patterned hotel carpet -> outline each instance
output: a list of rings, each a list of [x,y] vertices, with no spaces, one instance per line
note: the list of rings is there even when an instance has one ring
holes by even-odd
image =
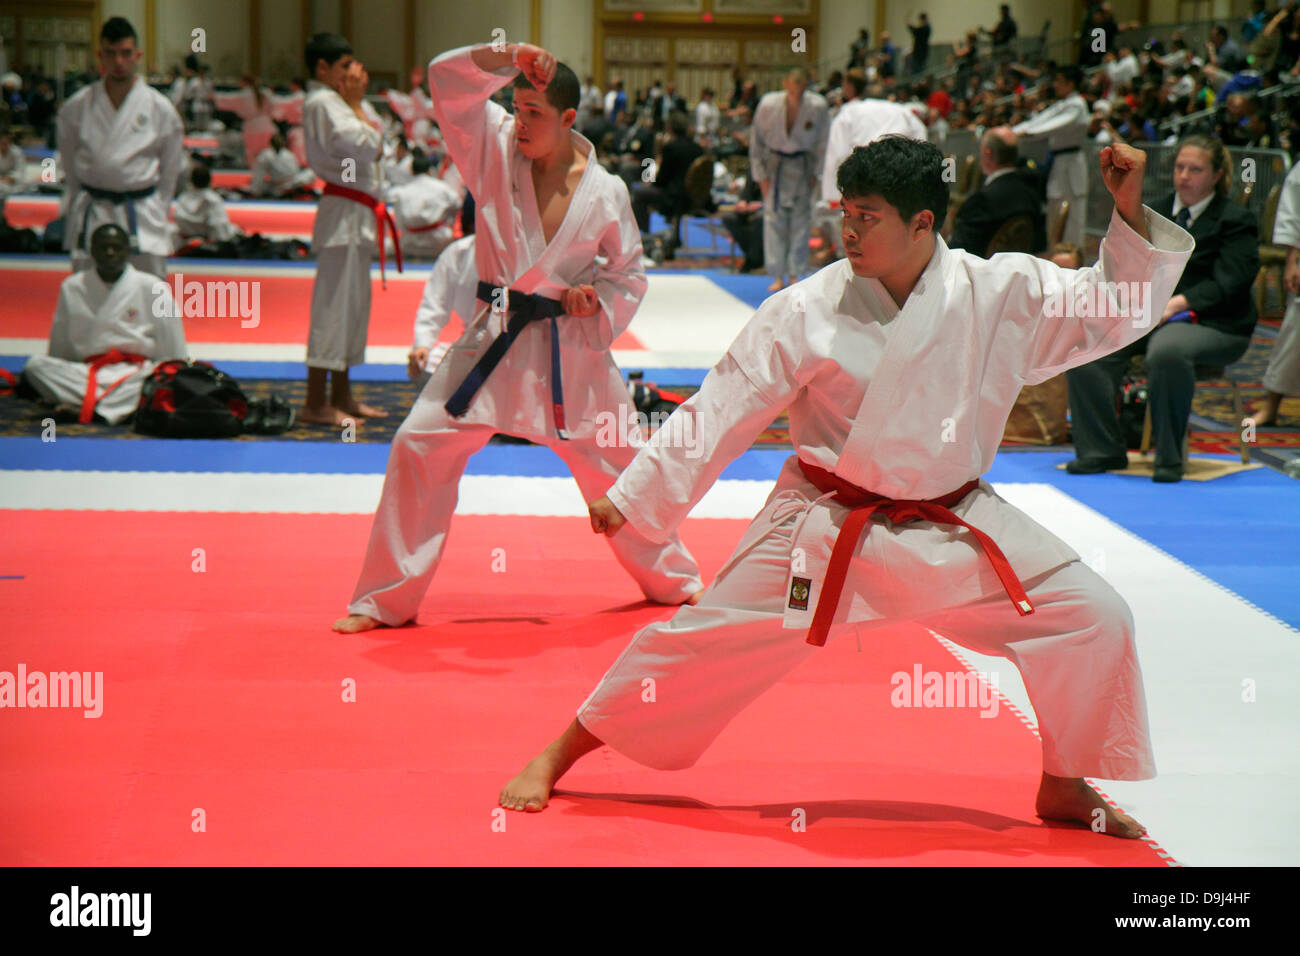
[[[417,385],[404,381],[386,382],[353,382],[354,395],[363,402],[381,407],[390,413],[387,419],[366,421],[357,426],[356,441],[388,444],[418,394]],[[1191,435],[1192,452],[1232,452],[1236,450],[1230,387],[1226,381],[1199,383],[1192,412],[1216,423],[1223,431],[1216,432],[1193,425]],[[1260,381],[1266,367],[1276,327],[1271,323],[1262,323],[1246,356],[1232,367],[1241,387],[1243,405],[1246,410],[1264,393]],[[40,434],[42,421],[49,407],[8,395],[0,397],[0,437],[32,436]],[[1263,429],[1258,435],[1257,448],[1300,448],[1300,397],[1283,401],[1279,417],[1280,427]],[[306,383],[300,380],[246,379],[239,384],[251,399],[278,393],[297,409],[304,403]],[[320,425],[297,425],[281,436],[243,436],[237,441],[279,440],[338,441],[339,429]],[[76,424],[58,426],[61,436],[119,437],[130,440],[143,437],[127,427]],[[784,412],[754,443],[762,447],[789,447],[788,421]],[[697,388],[660,380],[659,385],[690,396]],[[1007,448],[1027,447],[1008,443]]]

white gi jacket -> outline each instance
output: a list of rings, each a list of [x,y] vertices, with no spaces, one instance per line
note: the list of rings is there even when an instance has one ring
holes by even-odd
[[[426,172],[415,176],[409,182],[390,188],[388,201],[398,228],[402,232],[402,249],[409,255],[425,254],[434,256],[442,253],[452,237],[451,221],[461,205],[459,196],[453,187]],[[472,311],[461,316],[467,320],[472,317]],[[426,227],[444,223],[432,231]]]
[[[528,159],[516,147],[514,117],[488,98],[518,75],[513,67],[491,73],[482,71],[471,59],[471,46],[442,53],[429,65],[429,83],[446,147],[476,203],[476,260],[480,278],[495,285],[558,300],[569,286],[594,285],[600,309],[593,317],[559,317],[563,393],[569,437],[594,438],[598,413],[623,406],[632,415],[622,377],[609,352],[610,344],[628,327],[646,290],[641,243],[626,184],[600,166],[592,143],[575,131],[569,131],[574,147],[589,158],[565,218],[549,245],[545,241]],[[536,321],[526,326],[459,420],[470,424],[489,424],[518,435],[554,436],[550,390],[550,322]],[[501,329],[496,317],[475,323],[448,353],[430,383],[450,396]]]
[[[786,127],[787,112],[785,91],[769,92],[761,98],[755,110],[750,142],[751,175],[758,180],[773,180],[773,195],[782,206],[811,200],[811,179],[820,175],[823,168],[829,126],[828,109],[825,99],[818,94],[805,90],[794,123],[788,133]],[[805,154],[795,158],[784,157],[782,153],[801,153]]]
[[[310,80],[310,91],[303,109],[303,126],[308,163],[317,176],[326,182],[347,187],[377,197],[381,195],[379,160],[382,148],[381,134],[371,124],[361,121],[338,93],[330,87]],[[326,195],[320,198],[313,227],[312,248],[376,243],[375,212],[363,205],[346,197]]]
[[[923,141],[927,139],[927,128],[911,109],[903,105],[880,99],[856,99],[843,105],[830,124],[821,176],[821,198],[829,203],[841,199],[836,177],[839,167],[856,146],[865,146],[879,137],[889,134],[900,134]]]
[[[73,273],[61,283],[48,346],[48,356],[74,361],[82,361],[116,348],[123,352],[148,356],[154,363],[175,358],[185,359],[188,355],[181,318],[176,317],[170,287],[156,276],[136,269],[128,264],[122,274],[111,286],[105,283],[94,268]],[[111,376],[108,372],[100,372],[101,385]]]
[[[118,110],[114,108],[100,80],[79,91],[65,103],[58,115],[58,139],[65,175],[65,190],[60,209],[66,220],[65,249],[78,249],[88,208],[87,240],[98,226],[112,221],[130,232],[126,204],[94,199],[82,189],[83,184],[120,193],[154,187],[154,193],[133,202],[136,216],[139,252],[167,257],[172,251],[168,231],[168,209],[175,192],[182,159],[182,122],[170,100],[138,77]]]
[[[1029,255],[1004,253],[987,260],[948,247],[937,235],[935,252],[901,312],[878,280],[855,277],[844,259],[767,299],[694,395],[674,413],[695,420],[664,425],[622,474],[607,496],[637,530],[657,541],[678,525],[731,460],[744,451],[782,408],[789,408],[791,438],[798,457],[868,491],[898,499],[933,499],[954,490],[990,469],[1008,416],[1021,388],[1109,354],[1149,333],[1174,289],[1195,243],[1188,233],[1146,208],[1148,244],[1115,214],[1095,267],[1069,271]],[[990,563],[965,529],[922,521],[897,526],[876,515],[856,547],[835,621],[859,622],[921,614],[1003,591]],[[806,611],[786,606],[785,627],[810,627],[833,544],[848,509],[822,497],[790,458],[767,505],[747,530],[741,549],[797,515],[787,593],[796,575],[812,582]],[[1078,554],[982,483],[951,510],[992,537],[1022,581],[1076,559]],[[1050,317],[1047,296],[1090,294],[1100,281],[1152,283],[1144,317]],[[694,434],[691,456],[663,445],[664,436]]]
[[[475,236],[469,235],[457,240],[446,247],[439,256],[426,283],[416,317],[414,331],[414,347],[433,349],[442,330],[455,313],[467,326],[477,308],[476,296],[478,277],[475,261]]]
[[[1063,99],[1057,101],[1012,129],[1015,134],[1030,137],[1047,137],[1049,152],[1072,148],[1076,151],[1054,157],[1047,185],[1047,197],[1052,198],[1087,195],[1088,156],[1082,148],[1086,140],[1091,113],[1084,98],[1076,92]]]

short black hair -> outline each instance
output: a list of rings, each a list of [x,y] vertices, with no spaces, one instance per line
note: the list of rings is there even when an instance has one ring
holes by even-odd
[[[304,56],[309,78],[314,78],[316,74],[316,63],[322,61],[331,66],[344,56],[353,53],[352,47],[344,37],[333,33],[317,33],[310,38],[305,47]]]
[[[428,172],[431,167],[431,160],[422,152],[417,150],[412,153],[412,173],[415,175],[420,175]]]
[[[580,85],[577,75],[564,63],[557,63],[554,75],[544,92],[547,102],[561,113],[569,109],[577,110],[580,100]],[[536,89],[524,73],[519,72],[512,84],[515,89]]]
[[[1067,64],[1058,66],[1054,70],[1054,76],[1059,75],[1074,86],[1076,90],[1081,87],[1083,80],[1083,75],[1081,70],[1077,66]]]
[[[97,237],[106,232],[119,234],[123,240],[129,243],[130,237],[126,230],[121,226],[115,223],[103,223],[92,231],[91,238],[92,245]]]
[[[191,182],[194,187],[200,189],[205,189],[209,187],[212,181],[211,172],[204,164],[197,164],[193,170],[191,176]]]
[[[890,134],[879,138],[866,146],[857,146],[838,168],[836,182],[845,199],[864,198],[869,195],[878,195],[895,208],[904,222],[910,221],[920,210],[927,209],[933,213],[936,232],[946,217],[950,190],[944,179],[944,158],[938,146],[898,134]]]
[[[115,16],[104,22],[100,32],[100,40],[115,43],[130,37],[138,47],[139,42],[137,34],[131,23],[125,17]]]
[[[197,53],[191,53],[186,56],[184,63],[185,68],[195,72],[199,72],[201,68],[201,63]]]

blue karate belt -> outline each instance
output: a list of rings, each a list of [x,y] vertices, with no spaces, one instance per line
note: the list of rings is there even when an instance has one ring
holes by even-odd
[[[782,157],[778,160],[776,169],[773,176],[773,186],[772,209],[779,209],[779,187],[781,176],[782,163],[788,159],[794,159],[803,157],[807,155],[808,151],[784,152],[777,150],[772,150],[777,156]]]
[[[110,201],[117,205],[125,204],[127,216],[130,241],[133,251],[138,251],[138,229],[134,201],[148,197],[156,192],[154,186],[132,191],[120,192],[98,188],[83,183],[80,188],[87,193],[95,200]],[[89,251],[89,237],[87,233],[92,203],[87,202],[77,247]]]
[[[470,402],[521,332],[530,322],[548,318],[551,326],[551,384],[553,416],[558,438],[568,440],[563,404],[559,339],[557,317],[565,313],[560,301],[535,294],[530,294],[505,289],[509,320],[505,331],[498,335],[445,404],[446,411],[453,417],[461,417],[467,412]],[[477,299],[491,305],[499,288],[481,280],[477,287]]]
[[[1080,146],[1063,148],[1058,150],[1049,150],[1047,156],[1044,171],[1044,176],[1050,176],[1051,169],[1056,157],[1060,155],[1064,155],[1079,152],[1081,148]]]

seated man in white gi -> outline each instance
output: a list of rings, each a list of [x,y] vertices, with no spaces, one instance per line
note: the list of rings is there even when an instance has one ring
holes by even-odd
[[[191,188],[181,193],[175,202],[174,225],[176,236],[175,247],[178,251],[194,239],[205,241],[223,241],[232,239],[241,234],[240,230],[230,222],[224,199],[211,186],[211,171],[204,165],[198,164],[191,174]]]
[[[411,168],[413,175],[409,182],[390,188],[388,195],[388,202],[401,236],[402,253],[409,258],[437,258],[453,239],[453,223],[461,207],[460,197],[455,189],[432,174],[430,159],[421,152],[413,154]]]
[[[724,469],[785,408],[795,451],[733,556],[697,604],[639,632],[555,741],[502,788],[500,804],[516,810],[540,810],[571,763],[603,743],[648,766],[669,770],[690,767],[740,710],[833,636],[914,622],[978,652],[1008,657],[1020,670],[1040,726],[1044,768],[1035,806],[1038,816],[1102,826],[1109,835],[1140,837],[1144,828],[1107,805],[1083,778],[1145,780],[1155,774],[1131,612],[1120,595],[1069,546],[1000,497],[984,479],[1019,391],[1140,338],[1171,295],[1194,245],[1188,233],[1141,204],[1145,154],[1124,144],[1102,150],[1099,165],[1116,207],[1095,268],[1069,271],[1026,254],[1007,253],[988,260],[948,247],[937,233],[949,199],[942,154],[933,144],[890,135],[853,152],[838,170],[847,257],[766,300],[695,394],[673,414],[695,419],[695,434],[707,436],[705,453],[691,458],[656,433],[606,494],[590,504],[593,530],[616,536],[631,528],[653,540],[674,530]],[[1119,308],[1110,282],[1150,282],[1143,315]],[[1064,298],[1086,295],[1101,304],[1085,318],[1064,315]],[[673,692],[642,703],[646,678]]]
[[[94,418],[115,426],[135,412],[143,383],[159,361],[188,357],[183,328],[167,284],[154,276],[129,265],[129,236],[116,224],[103,224],[95,230],[90,244],[94,268],[76,272],[63,280],[51,330],[47,355],[30,356],[22,373],[28,385],[44,400],[55,405],[55,421],[90,423]]]
[[[296,156],[287,148],[283,135],[278,132],[272,135],[269,145],[258,154],[253,168],[249,192],[252,196],[277,198],[312,189],[316,175],[312,170],[301,167]]]

